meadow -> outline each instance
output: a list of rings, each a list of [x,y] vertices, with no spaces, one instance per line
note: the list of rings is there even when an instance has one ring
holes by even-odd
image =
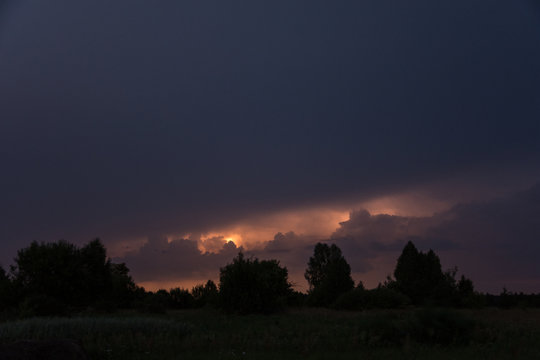
[[[0,342],[7,343],[22,339],[70,338],[79,340],[92,359],[340,359],[540,359],[540,309],[507,309],[489,308],[474,310],[424,309],[388,310],[353,312],[314,308],[301,308],[270,315],[236,315],[226,314],[214,309],[197,309],[170,311],[164,314],[143,314],[135,312],[96,315],[90,314],[71,317],[35,318],[0,322]]]

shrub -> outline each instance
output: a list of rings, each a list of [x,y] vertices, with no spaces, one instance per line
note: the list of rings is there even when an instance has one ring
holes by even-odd
[[[397,314],[389,313],[379,313],[375,314],[371,313],[362,317],[359,326],[359,339],[361,343],[370,346],[378,347],[397,346],[404,342],[407,336],[406,320],[400,318]]]
[[[406,296],[398,291],[382,287],[377,288],[369,291],[369,297],[368,308],[393,309],[398,308],[402,308],[410,303],[410,299]]]
[[[68,313],[68,308],[64,303],[53,297],[41,294],[33,295],[26,297],[24,301],[20,304],[19,309],[20,315],[23,317],[46,316],[53,316],[64,315]]]
[[[389,309],[402,308],[411,302],[405,295],[404,295],[397,291],[382,287],[370,290],[366,290],[360,287],[358,287],[353,290],[343,294],[335,301],[332,307],[336,309],[351,310],[361,310],[377,308],[380,309]]]
[[[447,309],[422,309],[415,312],[409,325],[410,329],[411,338],[420,343],[446,345],[461,345],[469,343],[475,326],[475,322],[463,313]]]
[[[422,309],[412,312],[396,312],[368,313],[361,317],[358,325],[359,341],[369,346],[383,347],[403,345],[410,341],[422,344],[433,345],[467,345],[471,340],[476,323],[464,313],[445,309]]]
[[[366,304],[367,300],[367,291],[359,288],[355,288],[355,289],[347,292],[339,296],[332,306],[333,308],[341,310],[363,310],[367,308]]]

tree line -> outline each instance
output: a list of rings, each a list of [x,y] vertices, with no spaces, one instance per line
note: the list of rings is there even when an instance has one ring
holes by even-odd
[[[296,292],[288,279],[288,270],[276,260],[262,260],[239,253],[230,263],[220,269],[219,285],[210,280],[191,289],[176,288],[153,292],[136,285],[125,263],[113,263],[107,256],[105,247],[98,238],[80,248],[65,241],[46,243],[33,242],[29,247],[20,250],[8,272],[0,266],[0,305],[2,314],[16,316],[61,315],[84,311],[114,311],[118,309],[133,309],[145,312],[162,312],[168,309],[180,309],[210,306],[237,313],[269,313],[293,306],[313,306],[352,310],[361,310],[375,308],[399,308],[415,306],[476,307],[489,306],[512,307],[519,306],[540,307],[540,294],[534,295],[516,294],[505,290],[499,295],[482,294],[476,291],[472,281],[464,276],[456,279],[457,267],[443,272],[439,257],[431,250],[425,253],[418,250],[412,242],[407,243],[398,259],[393,275],[373,289],[366,289],[362,282],[355,284],[351,276],[351,268],[337,245],[322,243],[315,244],[313,255],[308,261],[305,277],[309,285],[308,293]]]

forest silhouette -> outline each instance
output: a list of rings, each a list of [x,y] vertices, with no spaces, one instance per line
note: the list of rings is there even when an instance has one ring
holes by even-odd
[[[412,242],[407,243],[397,261],[393,275],[373,289],[366,289],[361,281],[356,286],[351,276],[351,269],[340,249],[336,244],[316,243],[312,257],[308,260],[305,276],[310,288],[306,293],[295,291],[288,279],[288,270],[276,260],[261,260],[252,257],[248,258],[241,252],[228,264],[220,269],[219,285],[210,280],[189,290],[179,287],[168,290],[148,291],[136,285],[131,276],[127,265],[123,263],[114,263],[107,257],[106,248],[98,238],[80,248],[63,240],[50,243],[33,242],[30,246],[19,250],[8,272],[0,266],[0,303],[2,315],[9,317],[19,317],[65,315],[91,310],[101,312],[111,312],[121,309],[133,309],[143,312],[157,313],[172,309],[184,309],[206,307],[214,307],[231,313],[271,313],[290,307],[324,307],[347,310],[384,309],[431,306],[444,307],[473,308],[496,306],[506,308],[518,306],[540,307],[540,294],[511,293],[505,289],[498,295],[486,294],[475,291],[473,281],[463,276],[456,278],[457,267],[443,272],[439,258],[432,249],[425,253],[418,250]]]

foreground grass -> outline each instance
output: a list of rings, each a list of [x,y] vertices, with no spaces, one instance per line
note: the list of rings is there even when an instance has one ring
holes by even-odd
[[[540,310],[500,310],[496,309],[452,311],[444,310],[348,312],[340,312],[322,309],[302,309],[269,316],[259,315],[240,316],[223,314],[213,310],[205,309],[169,312],[169,314],[144,317],[127,313],[106,317],[30,319],[0,324],[0,341],[7,342],[19,339],[42,339],[64,337],[79,339],[93,359],[294,359],[298,358],[321,359],[540,359]]]
[[[67,338],[79,340],[88,354],[94,359],[150,359],[167,358],[171,353],[180,350],[180,340],[190,332],[189,326],[176,321],[157,318],[133,317],[128,318],[114,317],[80,317],[78,318],[34,318],[0,324],[0,338],[3,344],[23,339],[58,339]]]

